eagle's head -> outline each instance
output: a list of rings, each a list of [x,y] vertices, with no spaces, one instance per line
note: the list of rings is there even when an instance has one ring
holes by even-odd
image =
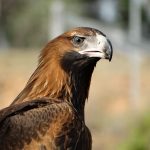
[[[113,53],[112,45],[110,41],[108,39],[105,34],[100,31],[96,29],[85,27],[78,27],[63,34],[51,41],[43,51],[41,56],[45,56],[41,58],[49,57],[51,57],[46,59],[49,59],[54,58],[54,61],[58,61],[62,66],[65,70],[69,70],[73,68],[73,66],[76,66],[75,69],[79,69],[78,67],[80,67],[80,69],[88,64],[92,63],[96,63],[98,60],[103,59],[107,59],[111,61]]]
[[[112,52],[113,52],[111,43],[107,38],[105,34],[100,31],[96,29],[84,27],[78,27],[80,28],[76,28],[68,32],[63,35],[66,38],[68,38],[70,45],[74,51],[78,52],[80,55],[80,57],[94,58],[98,58],[100,59],[102,58],[109,59],[110,62],[112,58]]]

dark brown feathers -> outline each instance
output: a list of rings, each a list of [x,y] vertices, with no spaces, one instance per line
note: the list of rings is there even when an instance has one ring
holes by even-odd
[[[34,100],[30,102],[25,102],[21,104],[13,105],[5,109],[0,112],[2,114],[0,120],[0,149],[5,150],[29,149],[33,149],[37,150],[41,147],[48,149],[59,149],[61,146],[61,149],[67,149],[69,148],[73,150],[75,146],[73,146],[78,139],[80,133],[78,132],[83,127],[82,123],[74,111],[71,106],[64,102],[59,102],[54,100],[52,103],[50,99],[40,99],[38,100]],[[73,141],[72,136],[75,136]]]

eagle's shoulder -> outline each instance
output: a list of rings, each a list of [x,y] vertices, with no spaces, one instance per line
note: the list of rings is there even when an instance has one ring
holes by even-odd
[[[33,147],[40,149],[37,147],[41,146],[44,147],[48,147],[48,145],[53,148],[60,146],[58,147],[71,146],[75,142],[76,142],[80,133],[80,128],[81,130],[82,123],[79,118],[75,111],[68,103],[55,100],[51,101],[47,99],[37,99],[39,100],[34,100],[26,102],[24,102],[20,104],[13,105],[0,111],[0,149],[22,149],[22,148],[26,149],[30,149]],[[74,136],[74,142],[73,140],[67,141],[73,136]]]

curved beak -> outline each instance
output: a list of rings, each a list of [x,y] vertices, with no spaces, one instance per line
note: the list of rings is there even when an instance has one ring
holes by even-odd
[[[112,60],[113,52],[113,48],[111,43],[109,39],[107,39],[109,45],[109,49],[106,51],[106,55],[108,55],[108,58],[110,62]]]
[[[94,57],[102,59],[108,59],[110,61],[112,60],[113,52],[113,48],[111,43],[109,39],[108,40],[105,36],[101,35],[98,35],[97,33],[97,41],[94,43],[90,44],[90,46],[85,49],[81,51],[78,52],[81,54],[83,54],[89,57]]]

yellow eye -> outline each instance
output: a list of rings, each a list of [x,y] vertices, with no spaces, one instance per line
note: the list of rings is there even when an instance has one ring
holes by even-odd
[[[74,36],[72,40],[75,45],[79,45],[83,43],[85,39],[85,37]]]

